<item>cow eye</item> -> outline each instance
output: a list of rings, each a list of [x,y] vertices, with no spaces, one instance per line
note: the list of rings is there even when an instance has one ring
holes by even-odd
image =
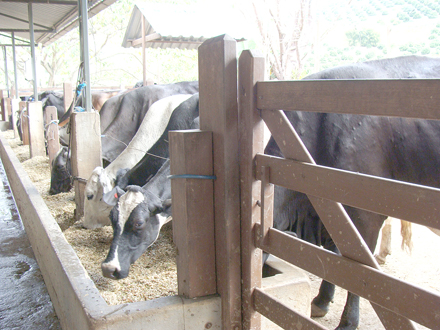
[[[143,226],[145,222],[143,220],[139,219],[140,220],[135,220],[133,224],[134,228],[137,229],[141,229]]]

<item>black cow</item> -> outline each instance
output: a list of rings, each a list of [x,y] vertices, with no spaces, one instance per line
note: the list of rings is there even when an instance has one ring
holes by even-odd
[[[435,121],[366,116],[301,112],[286,112],[287,116],[317,164],[326,166],[440,188],[440,121]],[[309,76],[303,79],[347,79],[370,78],[440,78],[440,59],[415,56],[392,58],[348,65],[326,70]],[[335,252],[338,251],[307,197],[303,194],[275,186],[274,227],[284,231],[293,231],[300,238]],[[374,251],[380,229],[386,217],[350,207],[344,207],[371,251]],[[323,280],[318,295],[312,301],[312,316],[322,316],[326,314],[333,298],[335,286]],[[356,329],[359,323],[359,297],[348,292],[347,302],[338,329]],[[282,157],[282,153],[272,137],[264,152],[268,154]]]
[[[158,100],[172,95],[183,94],[193,94],[198,92],[198,82],[181,82],[167,85],[155,85],[142,87],[123,94],[114,96],[104,103],[104,105],[100,112],[102,137],[101,141],[102,157],[105,166],[112,162],[125,148],[136,133],[146,113],[151,105]],[[56,190],[56,187],[60,186],[60,182],[66,180],[66,172],[58,172],[52,167],[51,180],[51,187],[54,187],[54,194],[66,191]],[[113,116],[111,122],[106,118]],[[58,160],[66,163],[68,159]],[[64,156],[63,153],[60,157]]]
[[[71,170],[70,154],[67,146],[62,146],[52,161],[51,183],[50,185],[49,194],[52,195],[62,192],[68,192],[72,188],[71,175],[70,176]]]
[[[165,223],[163,217],[158,216],[165,210],[166,216],[170,215],[171,193],[170,179],[167,177],[169,172],[169,160],[165,159],[169,156],[168,139],[168,130],[194,129],[199,128],[198,108],[198,94],[196,94],[175,109],[169,122],[174,125],[167,127],[166,131],[158,141],[148,152],[144,158],[136,165],[137,169],[133,171],[128,171],[123,179],[117,177],[117,186],[102,198],[111,205],[118,204],[111,211],[110,217],[114,233],[114,237],[107,258],[102,264],[102,271],[104,276],[116,279],[121,279],[128,276],[130,265],[136,261],[143,252],[157,239],[160,228]],[[121,196],[118,201],[114,199],[115,194]],[[151,196],[160,196],[160,204],[157,199]],[[139,223],[139,230],[137,227],[135,223]],[[159,154],[160,158],[153,156]],[[118,253],[114,254],[117,248]],[[138,187],[143,184],[142,188]]]
[[[152,179],[148,183],[142,187],[136,186],[128,186],[126,193],[120,196],[118,200],[114,199],[115,206],[110,213],[110,217],[113,229],[113,238],[108,255],[101,266],[103,275],[110,278],[117,279],[121,279],[128,276],[130,265],[136,261],[145,251],[149,247],[157,240],[161,227],[170,219],[171,213],[171,186],[169,177],[170,169],[170,161],[167,160]],[[111,195],[105,198],[114,197]]]

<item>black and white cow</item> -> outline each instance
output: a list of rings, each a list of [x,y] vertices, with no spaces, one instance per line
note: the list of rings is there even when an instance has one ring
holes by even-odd
[[[198,81],[193,82],[182,82],[165,85],[159,85],[145,86],[113,97],[105,102],[100,112],[102,138],[101,139],[102,158],[105,166],[111,163],[124,150],[136,133],[140,126],[150,106],[156,101],[169,96],[181,94],[193,94],[198,92]],[[65,192],[55,190],[55,187],[60,186],[59,182],[66,180],[65,173],[58,173],[52,168],[51,178],[58,181],[50,182],[54,189],[54,193]],[[63,159],[62,161],[67,162],[67,159]]]
[[[116,206],[111,210],[110,217],[113,228],[113,239],[107,257],[101,265],[103,276],[115,279],[121,279],[128,276],[130,265],[136,261],[158,238],[161,227],[170,220],[171,212],[171,186],[169,177],[170,171],[170,161],[167,160],[152,179],[148,183],[142,187],[136,186],[130,186],[126,187],[127,191],[117,199],[112,196],[106,196],[113,199]]]
[[[123,182],[119,181],[117,186],[110,192],[104,195],[104,200],[111,205],[118,203],[112,210],[110,214],[111,223],[113,227],[114,237],[107,258],[102,264],[102,271],[104,276],[116,279],[121,279],[128,276],[130,265],[136,261],[143,252],[157,239],[160,228],[166,221],[165,216],[171,215],[169,207],[171,206],[171,186],[169,176],[169,160],[165,159],[169,156],[168,141],[168,132],[166,132],[146,156],[152,154],[152,150],[161,154],[161,158],[151,157],[146,157],[138,163],[136,171],[127,176]],[[198,111],[198,93],[181,104],[181,111],[175,110],[172,116],[176,125],[176,129],[194,129],[199,128]],[[132,183],[135,181],[139,182],[140,178],[132,174],[139,173],[143,170],[142,178],[149,181],[141,187]],[[157,160],[161,161],[152,163],[147,160]],[[115,194],[120,199],[115,201]]]
[[[367,174],[440,188],[440,121],[434,121],[381,117],[303,112],[285,112],[287,116],[317,164]],[[440,78],[440,59],[415,56],[409,56],[365,62],[329,69],[309,76],[303,79],[418,78]],[[300,238],[335,252],[339,252],[307,197],[303,194],[275,186],[274,227],[284,231],[293,231]],[[374,251],[380,229],[386,217],[350,207],[344,207],[371,251]],[[347,302],[338,329],[355,330],[359,323],[359,297],[349,292]],[[318,295],[312,301],[312,316],[322,316],[326,314],[333,298],[335,286],[323,280]],[[281,151],[272,137],[264,152],[268,154],[282,157]]]

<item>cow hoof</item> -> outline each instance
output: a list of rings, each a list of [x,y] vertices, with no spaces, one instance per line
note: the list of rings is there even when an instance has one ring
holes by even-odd
[[[313,303],[312,302],[311,309],[311,317],[322,317],[326,315],[328,311],[328,307],[324,308],[319,307]]]
[[[387,256],[383,257],[379,255],[376,255],[374,256],[376,260],[380,265],[384,265],[386,262],[386,257]]]

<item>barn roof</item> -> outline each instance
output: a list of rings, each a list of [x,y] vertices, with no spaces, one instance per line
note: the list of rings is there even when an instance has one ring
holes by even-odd
[[[15,32],[15,36],[28,40],[30,40],[28,12],[28,3],[32,2],[35,42],[47,45],[53,42],[78,26],[78,0],[0,0],[0,32]],[[89,19],[118,0],[89,0]]]
[[[123,41],[122,46],[126,48],[131,47],[141,47],[142,27],[141,18],[145,17],[146,48],[168,48],[195,49],[206,40],[217,35],[227,34],[233,37],[238,41],[244,41],[247,34],[242,25],[240,19],[235,13],[227,12],[219,8],[208,7],[201,5],[196,7],[185,5],[150,3],[139,3],[134,6],[126,31]]]

